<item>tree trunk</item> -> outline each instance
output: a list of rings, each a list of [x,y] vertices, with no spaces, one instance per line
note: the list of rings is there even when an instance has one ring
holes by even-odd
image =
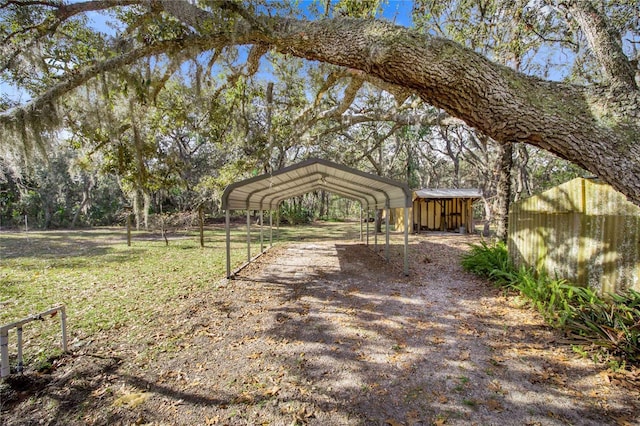
[[[151,200],[151,196],[148,192],[144,191],[142,191],[143,199],[143,212],[144,226],[145,230],[149,230],[149,216]]]
[[[638,90],[635,78],[636,71],[624,53],[620,41],[620,34],[614,34],[614,28],[609,28],[605,15],[600,13],[594,6],[594,2],[585,0],[570,0],[561,2],[568,10],[578,24],[589,44],[591,50],[602,70],[606,81],[625,90]]]
[[[515,149],[517,160],[517,164],[514,160],[514,166],[513,173],[515,173],[514,181],[515,185],[515,190],[513,191],[513,196],[514,202],[519,200],[524,197],[525,198],[531,195],[531,187],[528,169],[529,156],[526,145],[518,143]]]
[[[492,218],[491,205],[487,199],[483,196],[482,199],[483,204],[484,208],[484,221],[482,235],[487,238],[490,234],[490,225]]]
[[[200,240],[200,247],[203,248],[205,247],[204,236],[204,209],[202,205],[200,205],[198,209],[199,228]]]
[[[508,219],[511,189],[511,172],[513,161],[513,146],[511,143],[499,144],[500,154],[500,159],[498,175],[497,192],[497,199],[496,220],[497,222],[496,237],[499,241],[507,242],[508,232]]]
[[[134,217],[135,221],[136,231],[140,231],[141,219],[141,213],[139,195],[139,191],[136,189],[132,191],[131,195],[132,199],[131,200]]]
[[[83,197],[79,207],[75,213],[70,226],[71,228],[75,227],[81,213],[86,213],[90,206],[91,196],[91,192],[95,185],[95,181],[93,177],[89,177],[85,176],[84,179],[83,191],[82,195]]]
[[[383,209],[382,211],[381,209],[376,211],[375,224],[375,232],[378,233],[382,233],[382,223]]]

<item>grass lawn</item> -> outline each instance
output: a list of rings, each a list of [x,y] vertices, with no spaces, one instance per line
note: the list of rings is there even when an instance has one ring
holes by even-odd
[[[132,339],[144,338],[149,328],[144,326],[167,310],[171,310],[173,302],[190,293],[206,288],[215,288],[225,274],[225,227],[217,226],[205,229],[205,248],[200,248],[198,231],[170,234],[168,247],[158,233],[134,232],[132,247],[126,245],[126,232],[121,228],[95,228],[87,230],[0,233],[0,324],[9,323],[63,303],[67,309],[69,342],[89,341],[104,331],[120,330]],[[24,355],[26,364],[53,356],[59,349],[59,323],[56,319],[30,323],[24,326],[25,349]],[[323,239],[353,239],[358,237],[359,223],[322,223],[304,227],[281,227],[278,241]],[[232,270],[247,260],[246,228],[241,226],[232,229]],[[258,254],[260,247],[259,227],[253,226],[251,256]],[[15,329],[10,334],[10,353],[15,355]],[[269,246],[269,230],[264,227],[264,246]]]

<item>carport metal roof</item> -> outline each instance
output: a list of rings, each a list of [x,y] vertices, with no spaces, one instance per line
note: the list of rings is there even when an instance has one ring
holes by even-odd
[[[482,198],[482,193],[480,189],[471,188],[469,189],[436,189],[424,188],[415,191],[416,198],[440,199],[457,198]]]
[[[388,209],[385,216],[386,228],[386,257],[389,262],[389,208],[404,208],[404,273],[408,276],[408,209],[412,204],[412,192],[406,184],[382,177],[370,174],[322,159],[313,158],[297,164],[266,174],[231,184],[225,190],[222,196],[222,208],[225,212],[226,234],[226,260],[227,278],[231,278],[230,249],[231,245],[230,232],[230,210],[247,210],[247,264],[251,262],[251,233],[250,210],[260,210],[260,242],[262,254],[262,214],[264,210],[277,211],[280,201],[320,189],[360,202],[363,210]],[[367,219],[367,246],[369,223]]]
[[[411,191],[407,185],[390,179],[367,173],[322,159],[313,158],[273,172],[231,184],[225,190],[222,197],[222,210],[273,210],[277,208],[279,203],[286,199],[313,191],[323,189],[351,199],[361,201],[365,209],[376,209],[406,207],[411,207]]]

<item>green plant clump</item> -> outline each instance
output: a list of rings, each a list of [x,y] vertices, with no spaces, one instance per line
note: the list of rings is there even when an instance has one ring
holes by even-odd
[[[483,241],[479,244],[471,244],[471,251],[462,257],[462,265],[464,269],[479,276],[490,279],[498,286],[508,286],[511,281],[510,275],[513,271],[513,267],[509,259],[506,245],[501,241],[493,245],[489,245]]]
[[[553,278],[525,267],[515,268],[509,259],[506,245],[500,242],[492,245],[483,242],[471,245],[471,250],[462,258],[462,265],[465,270],[489,279],[498,287],[517,291],[527,299],[531,305],[539,311],[550,325],[563,330],[577,341],[598,347],[611,356],[621,360],[622,364],[640,364],[640,293],[631,289],[618,294],[614,294],[601,297],[593,290],[573,285],[563,279]]]

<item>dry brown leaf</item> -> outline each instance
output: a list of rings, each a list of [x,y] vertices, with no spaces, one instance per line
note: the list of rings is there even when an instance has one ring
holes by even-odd
[[[113,406],[118,407],[126,406],[127,408],[132,409],[137,407],[146,401],[151,395],[147,392],[132,392],[130,393],[126,393],[118,398],[113,402]]]
[[[433,424],[436,426],[442,426],[446,424],[447,419],[444,417],[438,417],[434,420]]]
[[[628,417],[624,416],[618,416],[620,417],[615,417],[616,425],[619,426],[632,426],[634,423],[634,419],[629,419]]]
[[[278,386],[274,386],[264,392],[264,396],[274,396],[279,392],[281,388]]]
[[[393,419],[388,419],[384,422],[387,424],[391,426],[403,426],[403,423],[397,421]]]
[[[220,421],[220,417],[219,415],[215,415],[217,416],[210,418],[205,416],[206,426],[215,425],[219,423]]]
[[[240,395],[235,398],[234,398],[233,402],[237,404],[250,403],[254,402],[254,396],[248,392],[245,391]]]
[[[406,420],[408,425],[409,424],[411,425],[419,422],[420,421],[420,417],[418,411],[414,410],[407,413]]]
[[[508,391],[503,388],[501,384],[496,380],[494,380],[489,383],[488,387],[491,391],[499,394],[504,395],[508,394]]]
[[[610,383],[610,378],[606,371],[602,371],[598,374],[606,383]]]
[[[488,399],[486,403],[487,407],[491,410],[498,412],[500,412],[504,411],[504,408],[500,402],[494,399]]]

